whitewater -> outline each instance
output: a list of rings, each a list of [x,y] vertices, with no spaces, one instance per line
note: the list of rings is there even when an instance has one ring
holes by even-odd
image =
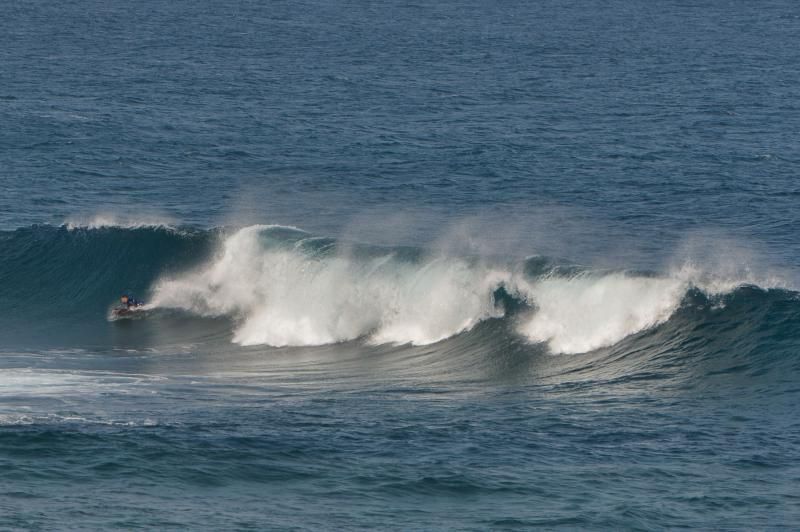
[[[362,249],[311,236],[297,229],[272,226],[250,226],[228,236],[213,259],[194,272],[158,281],[153,290],[151,308],[178,308],[203,316],[232,316],[240,319],[232,340],[242,345],[298,346],[327,344],[363,338],[370,342],[421,345],[434,343],[471,329],[482,320],[505,317],[503,302],[496,297],[499,290],[530,309],[518,318],[517,331],[532,342],[546,342],[553,354],[586,352],[613,345],[628,336],[665,322],[678,308],[687,292],[695,287],[708,296],[718,297],[745,285],[755,285],[753,278],[721,279],[693,270],[687,265],[671,275],[663,276],[573,269],[565,273],[556,265],[528,276],[524,265],[494,266],[479,258],[450,257],[420,252],[411,257],[390,249]],[[763,289],[780,287],[774,279]]]
[[[20,246],[25,252],[5,264],[6,277],[23,270],[33,290],[69,281],[52,271],[54,256],[45,249],[60,242],[73,255],[97,254],[98,270],[113,271],[116,262],[125,262],[123,240],[130,239],[153,250],[132,250],[143,279],[138,283],[148,312],[180,311],[187,317],[230,319],[231,342],[243,346],[315,346],[359,340],[369,345],[429,345],[457,336],[488,320],[507,320],[514,334],[532,344],[543,344],[551,354],[579,354],[613,346],[627,337],[666,323],[694,292],[713,302],[721,302],[743,287],[794,293],[787,280],[771,275],[756,275],[750,268],[726,269],[719,273],[687,260],[666,273],[597,269],[539,256],[511,260],[477,255],[459,256],[432,249],[368,245],[313,235],[294,227],[264,225],[208,230],[177,229],[161,222],[119,222],[104,218],[81,225],[69,223],[59,227],[43,227],[6,234],[8,256]],[[182,245],[198,249],[183,260],[191,264],[164,275],[158,263],[170,261]],[[111,305],[120,285],[102,283],[94,287],[102,305]],[[167,252],[148,263],[146,256]],[[88,320],[96,323],[101,313]]]

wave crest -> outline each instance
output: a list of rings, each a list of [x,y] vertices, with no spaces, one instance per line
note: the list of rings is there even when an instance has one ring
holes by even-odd
[[[298,345],[318,345],[368,337],[370,342],[429,344],[468,330],[483,319],[503,314],[494,305],[492,293],[503,274],[462,259],[434,258],[421,261],[405,260],[393,251],[362,256],[356,251],[331,253],[328,246],[314,247],[304,234],[296,235],[292,244],[275,246],[270,237],[287,229],[273,226],[252,226],[240,230],[226,239],[219,255],[206,267],[196,272],[158,282],[154,292],[153,305],[182,308],[205,315],[234,315],[240,322],[234,334],[234,341],[243,345],[269,344],[275,346]]]
[[[550,351],[556,354],[586,352],[615,344],[626,337],[662,323],[669,319],[679,306],[689,284],[679,279],[632,276],[619,272],[600,275],[582,274],[569,278],[547,277],[532,284],[524,282],[516,289],[537,308],[518,325],[518,332],[533,342],[547,343]]]
[[[368,342],[425,345],[468,331],[487,319],[504,317],[507,313],[496,297],[501,289],[514,301],[508,308],[520,313],[505,321],[509,329],[534,344],[545,344],[553,354],[583,353],[616,344],[627,337],[669,321],[685,300],[688,292],[696,289],[715,299],[757,279],[749,271],[743,276],[714,274],[688,264],[665,276],[621,271],[588,271],[573,266],[555,265],[542,258],[530,258],[522,265],[497,265],[478,258],[423,254],[420,250],[358,246],[316,237],[296,228],[258,225],[243,228],[222,238],[219,251],[199,269],[161,279],[153,286],[152,306],[176,308],[204,316],[229,316],[236,322],[232,341],[242,345],[303,346],[342,342],[361,338]],[[774,278],[767,283],[772,287],[780,284]]]
[[[83,217],[73,217],[65,220],[63,224],[68,230],[85,229],[121,228],[126,229],[157,228],[167,228],[172,229],[176,227],[176,222],[172,219],[167,217],[154,215],[152,216],[109,214],[97,214],[87,218]]]

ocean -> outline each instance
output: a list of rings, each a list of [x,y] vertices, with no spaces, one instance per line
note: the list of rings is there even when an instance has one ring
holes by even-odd
[[[800,524],[800,174],[800,6],[788,1],[541,2],[233,1],[6,0],[0,21],[0,526],[10,530],[94,529],[321,530],[523,530],[796,529]],[[112,312],[123,293],[146,303],[127,317]]]

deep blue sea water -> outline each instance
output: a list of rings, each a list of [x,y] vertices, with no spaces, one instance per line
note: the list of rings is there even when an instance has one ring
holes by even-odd
[[[535,2],[338,2],[5,0],[0,15],[0,529],[428,529],[796,529],[800,524],[800,29],[800,6],[791,1]],[[148,302],[132,319],[115,319],[110,311],[126,289]]]

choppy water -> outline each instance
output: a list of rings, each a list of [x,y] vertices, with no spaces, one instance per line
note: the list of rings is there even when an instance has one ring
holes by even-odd
[[[332,3],[95,2],[8,2],[0,19],[0,444],[0,528],[392,529],[522,529],[795,528],[800,521],[800,367],[798,71],[799,9],[791,2],[633,5],[616,1],[593,6],[547,2]],[[116,320],[109,314],[119,293],[129,288],[149,304],[135,319]]]

